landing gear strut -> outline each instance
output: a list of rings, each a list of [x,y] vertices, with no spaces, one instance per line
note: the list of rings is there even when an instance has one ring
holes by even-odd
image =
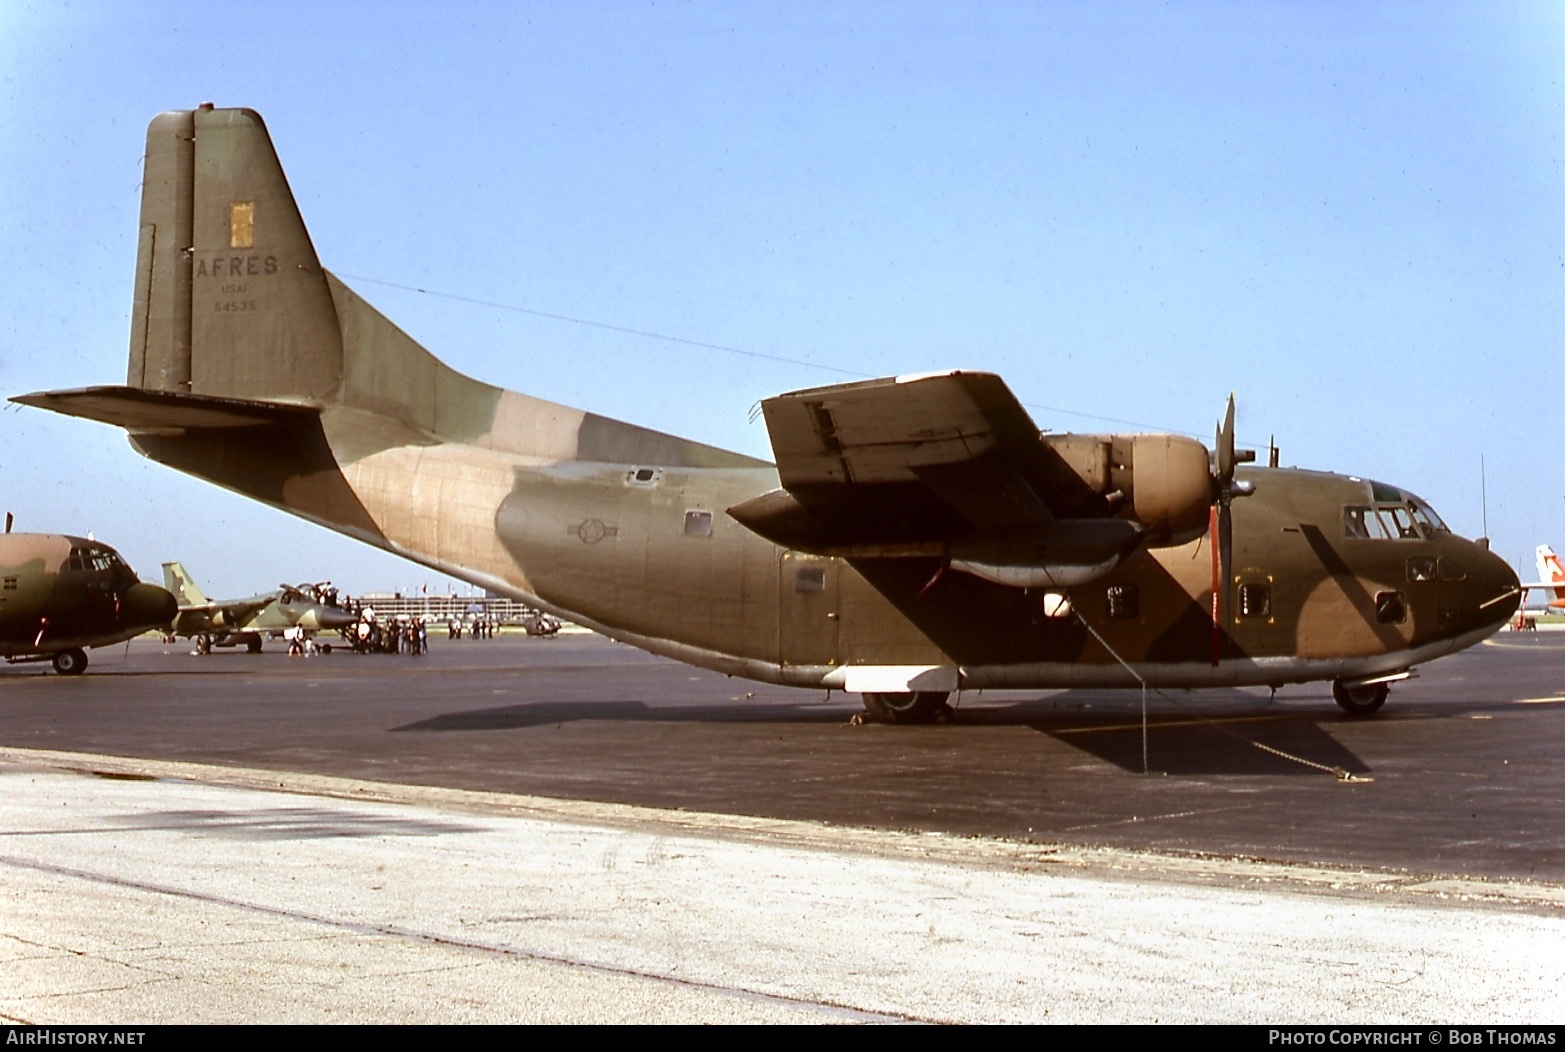
[[[1341,680],[1335,680],[1332,687],[1333,696],[1337,704],[1350,717],[1367,717],[1378,711],[1388,698],[1389,686],[1385,682],[1348,686]]]
[[[950,713],[950,708],[947,704],[948,692],[867,692],[862,695],[865,706],[872,717],[884,722],[907,724],[931,723]]]
[[[80,649],[72,649],[56,653],[52,659],[52,666],[59,675],[79,675],[84,671],[88,663],[87,653]]]

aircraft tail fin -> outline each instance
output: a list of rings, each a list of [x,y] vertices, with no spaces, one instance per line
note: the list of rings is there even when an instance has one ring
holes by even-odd
[[[208,600],[191,578],[180,561],[162,563],[164,574],[164,587],[175,596],[181,607],[198,607],[208,605]]]
[[[1552,597],[1548,602],[1548,606],[1558,608],[1565,607],[1565,568],[1560,559],[1549,545],[1540,545],[1535,549],[1536,566],[1540,581]]]
[[[320,403],[332,398],[341,379],[341,341],[328,284],[260,116],[246,109],[202,109],[159,114],[148,127],[128,374],[128,386],[171,392],[246,399]]]
[[[265,416],[265,403],[324,410],[341,407],[366,410],[433,437],[548,458],[702,466],[755,466],[760,461],[480,383],[446,366],[321,266],[263,120],[253,110],[205,108],[157,115],[148,127],[127,389],[98,389],[98,409],[113,401],[108,419],[137,431],[181,430],[199,406],[180,407],[186,399],[228,400],[233,413]],[[87,400],[49,405],[64,412],[89,415]],[[134,391],[159,393],[160,403],[132,397]]]

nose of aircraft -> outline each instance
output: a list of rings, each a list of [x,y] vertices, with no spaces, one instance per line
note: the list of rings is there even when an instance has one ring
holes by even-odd
[[[121,618],[126,624],[139,626],[154,627],[166,626],[172,623],[178,611],[178,605],[173,595],[163,588],[142,582],[138,582],[125,592],[120,601]]]
[[[314,609],[312,616],[319,628],[330,631],[337,630],[350,626],[356,623],[358,619],[352,612],[329,606],[319,606]]]
[[[1521,602],[1521,591],[1519,579],[1510,565],[1483,545],[1472,543],[1472,550],[1466,558],[1470,562],[1469,579],[1478,608],[1477,613],[1482,623],[1497,628],[1509,621],[1516,612]]]

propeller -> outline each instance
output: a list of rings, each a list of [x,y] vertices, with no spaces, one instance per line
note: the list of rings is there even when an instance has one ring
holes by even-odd
[[[1214,667],[1219,664],[1223,626],[1232,615],[1232,502],[1235,497],[1247,496],[1254,492],[1253,482],[1234,480],[1237,463],[1247,463],[1254,460],[1254,450],[1236,450],[1234,433],[1235,421],[1235,396],[1230,393],[1224,418],[1217,431],[1215,445],[1216,460],[1212,483],[1212,503],[1210,517],[1213,569],[1211,662]]]

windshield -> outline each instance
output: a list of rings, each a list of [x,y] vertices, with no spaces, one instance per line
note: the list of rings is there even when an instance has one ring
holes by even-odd
[[[1437,535],[1449,534],[1450,530],[1435,512],[1420,499],[1376,483],[1374,493],[1377,503],[1373,505],[1348,505],[1343,508],[1343,533],[1346,538],[1380,540],[1394,539],[1403,540],[1434,539]]]

